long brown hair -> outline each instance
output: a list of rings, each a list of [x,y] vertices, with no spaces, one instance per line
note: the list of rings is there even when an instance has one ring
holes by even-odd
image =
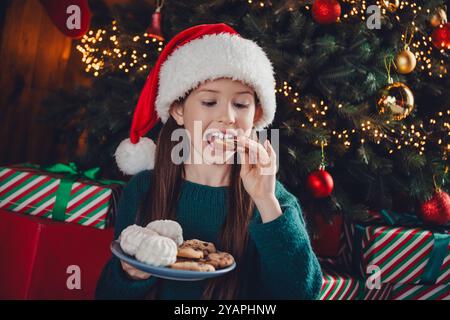
[[[216,244],[220,250],[231,253],[235,258],[237,265],[236,269],[224,276],[208,280],[203,293],[202,299],[235,299],[239,297],[240,284],[244,283],[243,272],[241,267],[248,242],[248,225],[254,209],[254,202],[245,190],[240,177],[240,164],[236,161],[237,153],[235,153],[231,171],[230,184],[228,191],[228,212],[219,237],[220,243]],[[170,160],[173,147],[180,142],[171,141],[172,132],[179,128],[184,128],[176,123],[175,119],[170,116],[166,123],[162,127],[158,137],[157,143],[155,163],[146,200],[141,208],[138,217],[138,223],[144,225],[153,220],[162,219],[169,219],[176,220],[176,206],[178,201],[184,169],[183,164],[176,164]],[[156,297],[159,284],[154,290],[148,297]]]

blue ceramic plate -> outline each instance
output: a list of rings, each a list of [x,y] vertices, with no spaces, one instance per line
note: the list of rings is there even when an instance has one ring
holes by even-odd
[[[146,264],[141,262],[137,260],[133,257],[127,254],[121,249],[119,240],[114,240],[111,245],[111,250],[114,255],[139,270],[149,273],[153,276],[160,278],[172,280],[185,281],[197,281],[215,277],[225,274],[231,271],[236,268],[236,263],[226,268],[218,270],[214,272],[205,272],[191,271],[172,269],[168,267],[157,267]]]

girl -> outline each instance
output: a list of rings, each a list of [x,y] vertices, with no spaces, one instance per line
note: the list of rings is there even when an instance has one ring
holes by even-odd
[[[235,257],[237,268],[226,275],[209,280],[193,282],[184,282],[159,279],[136,269],[114,257],[105,266],[97,285],[96,297],[100,299],[129,299],[150,298],[173,299],[316,299],[322,284],[320,267],[311,247],[298,201],[276,178],[276,154],[268,139],[262,144],[256,141],[253,129],[260,130],[272,122],[275,112],[275,82],[271,63],[261,48],[254,42],[243,38],[226,24],[208,24],[195,26],[181,32],[166,45],[148,78],[136,107],[129,139],[122,142],[115,153],[119,168],[127,174],[135,174],[125,188],[119,206],[115,232],[117,239],[124,228],[135,223],[145,226],[150,221],[158,219],[176,219],[182,226],[184,239],[199,239],[215,243],[220,250],[229,252]],[[180,164],[174,157],[177,141],[173,141],[173,132],[182,128],[188,134],[189,148]],[[143,137],[160,119],[164,124],[158,137],[157,146],[148,138]],[[225,146],[217,140],[221,133],[227,133],[236,140],[236,146]]]

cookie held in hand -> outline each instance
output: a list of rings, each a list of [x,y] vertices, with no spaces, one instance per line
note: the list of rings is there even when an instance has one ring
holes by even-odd
[[[216,139],[215,138],[214,143],[218,143],[221,147],[222,146],[226,145],[225,146],[231,149],[236,149],[237,145],[237,140],[234,138],[227,138],[223,139]]]

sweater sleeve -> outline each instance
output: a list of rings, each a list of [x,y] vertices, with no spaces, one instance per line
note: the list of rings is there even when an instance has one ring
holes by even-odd
[[[318,260],[312,249],[300,206],[296,197],[288,192],[281,183],[277,180],[276,191],[276,197],[280,203],[282,215],[276,219],[263,224],[258,209],[249,226],[249,232],[254,241],[259,254],[261,268],[260,279],[267,298],[284,299],[316,299],[319,295],[322,283],[322,274]]]
[[[123,270],[120,261],[117,257],[113,256],[107,263],[104,268],[97,283],[96,292],[96,299],[143,299],[156,281],[156,277],[151,277],[146,280],[132,280]],[[134,224],[140,199],[147,192],[150,176],[150,171],[145,171],[133,176],[124,189],[118,205],[117,220],[115,226],[115,234],[114,238],[117,239],[122,231],[128,226]]]

